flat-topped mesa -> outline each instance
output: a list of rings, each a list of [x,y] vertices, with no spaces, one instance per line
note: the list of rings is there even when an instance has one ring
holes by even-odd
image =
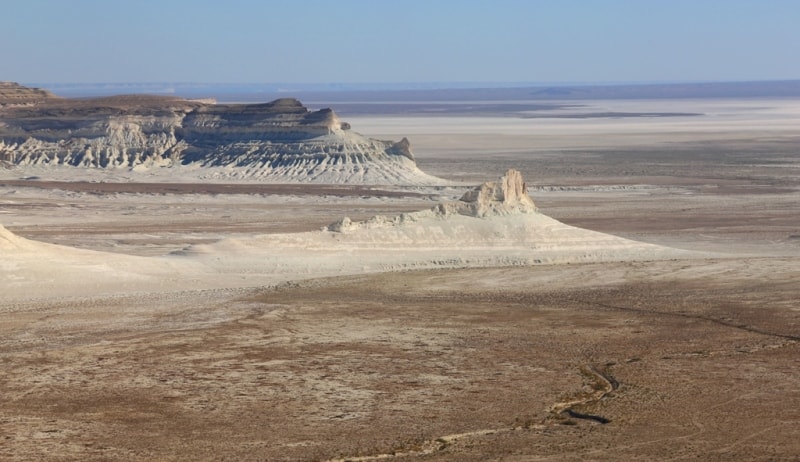
[[[349,123],[341,122],[333,110],[329,108],[325,108],[317,111],[308,113],[301,122],[301,125],[308,126],[315,126],[322,127],[328,130],[329,133],[341,130],[348,130],[351,128]]]
[[[262,104],[249,105],[248,107],[252,109],[261,108],[266,108],[277,113],[292,113],[305,114],[309,112],[305,106],[296,98],[280,98],[270,102]]]
[[[224,180],[240,179],[287,183],[305,182],[408,185],[445,184],[445,180],[426,175],[417,166],[407,138],[397,142],[371,139],[354,132],[329,108],[311,111],[295,98],[283,98],[263,104],[214,104],[168,96],[124,95],[100,98],[78,99],[57,98],[42,104],[4,108],[0,115],[0,165],[4,168],[62,166],[125,169],[153,172],[161,168],[202,167],[183,170],[204,179]]]
[[[204,105],[186,114],[175,132],[177,140],[186,145],[180,152],[179,163],[184,164],[195,164],[205,167],[233,167],[246,168],[248,172],[236,172],[251,178],[273,175],[276,169],[290,169],[297,178],[287,180],[302,180],[302,170],[307,170],[333,157],[346,158],[352,151],[343,147],[345,143],[344,129],[349,128],[349,124],[343,124],[330,108],[311,112],[299,101],[293,98],[283,98],[268,103],[243,105],[226,104],[222,105]],[[386,151],[374,146],[362,147],[361,151],[369,152]],[[354,143],[361,146],[363,138]],[[276,176],[286,176],[281,173]]]
[[[204,105],[187,113],[182,125],[185,137],[198,136],[202,137],[207,133],[213,136],[224,134],[226,130],[246,133],[249,140],[300,139],[326,135],[350,128],[349,124],[341,122],[332,109],[327,108],[316,111],[310,111],[295,98],[283,98],[267,103],[242,105],[226,104]]]

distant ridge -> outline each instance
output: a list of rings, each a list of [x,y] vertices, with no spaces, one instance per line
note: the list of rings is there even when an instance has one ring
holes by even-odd
[[[609,99],[696,98],[751,97],[784,97],[791,96],[800,97],[800,80],[786,80],[788,81],[750,82],[722,82],[688,83],[635,84],[619,85],[593,85],[533,87],[527,89],[532,99]]]
[[[0,107],[7,106],[13,106],[33,104],[56,98],[54,94],[48,91],[38,88],[31,88],[23,86],[15,82],[4,82],[0,81]]]

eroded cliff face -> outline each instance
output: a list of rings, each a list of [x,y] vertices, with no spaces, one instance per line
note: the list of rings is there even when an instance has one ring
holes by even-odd
[[[510,168],[497,182],[486,182],[464,193],[458,201],[440,203],[432,208],[420,211],[405,213],[392,217],[377,215],[365,221],[355,222],[345,217],[321,229],[324,231],[344,233],[365,229],[398,226],[430,219],[444,219],[455,216],[464,216],[478,218],[487,218],[505,216],[538,214],[538,210],[530,196],[526,185],[520,172]]]
[[[157,116],[119,115],[97,120],[88,120],[60,127],[56,120],[52,125],[42,121],[37,122],[38,127],[32,130],[6,123],[17,129],[9,135],[0,134],[0,157],[14,165],[66,165],[78,167],[102,167],[169,166],[179,160],[180,154],[186,147],[186,143],[176,137],[175,131],[183,117],[179,114]]]
[[[497,182],[487,182],[465,193],[457,204],[459,213],[478,217],[519,213],[527,213],[536,211],[535,204],[528,194],[528,190],[520,172],[510,168]]]
[[[369,139],[351,131],[349,124],[342,122],[330,108],[311,112],[296,99],[281,99],[264,104],[244,105],[220,105],[168,97],[144,96],[124,96],[83,100],[60,99],[39,105],[7,107],[0,111],[0,162],[15,166],[68,166],[90,168],[124,168],[138,170],[186,166],[214,168],[205,173],[212,178],[235,178],[293,182],[313,181],[335,183],[436,183],[438,179],[425,175],[417,167],[407,139],[396,142]]]

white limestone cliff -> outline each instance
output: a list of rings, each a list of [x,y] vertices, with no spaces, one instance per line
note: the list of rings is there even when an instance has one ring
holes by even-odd
[[[354,132],[330,108],[311,112],[296,99],[286,98],[263,104],[219,105],[167,97],[141,96],[123,96],[88,100],[58,99],[38,106],[7,108],[0,112],[0,164],[19,168],[61,166],[101,169],[129,169],[139,172],[169,168],[192,167],[201,179],[230,180],[245,179],[275,182],[299,182],[420,185],[445,184],[444,180],[423,173],[417,166],[408,139],[397,142],[371,139]]]

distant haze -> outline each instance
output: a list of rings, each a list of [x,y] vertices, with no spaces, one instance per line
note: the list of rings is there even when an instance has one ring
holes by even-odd
[[[367,0],[318,1],[174,0],[103,1],[99,0],[10,0],[3,3],[3,25],[0,29],[0,79],[24,83],[157,82],[201,82],[244,83],[248,82],[325,83],[391,82],[405,87],[418,82],[483,82],[560,83],[790,80],[800,78],[800,26],[800,3],[792,0],[707,0],[637,1],[633,0],[561,1],[498,0],[493,2],[461,0],[387,2]]]
[[[291,96],[310,102],[336,104],[337,111],[346,107],[343,103],[370,103],[367,114],[379,108],[381,102],[387,107],[399,102],[405,105],[403,112],[408,112],[410,102],[425,103],[426,110],[435,110],[430,104],[445,103],[448,109],[459,110],[452,102],[480,101],[515,104],[514,112],[526,109],[517,105],[524,101],[534,105],[527,110],[541,109],[542,101],[631,99],[766,98],[800,98],[800,80],[779,81],[692,83],[587,85],[461,82],[376,84],[286,84],[278,83],[230,84],[155,82],[147,83],[67,83],[37,82],[33,86],[45,88],[62,97],[85,97],[127,94],[158,94],[192,98],[213,98],[220,102],[264,102]],[[365,105],[352,106],[346,109],[349,114],[364,113]],[[497,107],[481,105],[484,110],[495,112]]]

